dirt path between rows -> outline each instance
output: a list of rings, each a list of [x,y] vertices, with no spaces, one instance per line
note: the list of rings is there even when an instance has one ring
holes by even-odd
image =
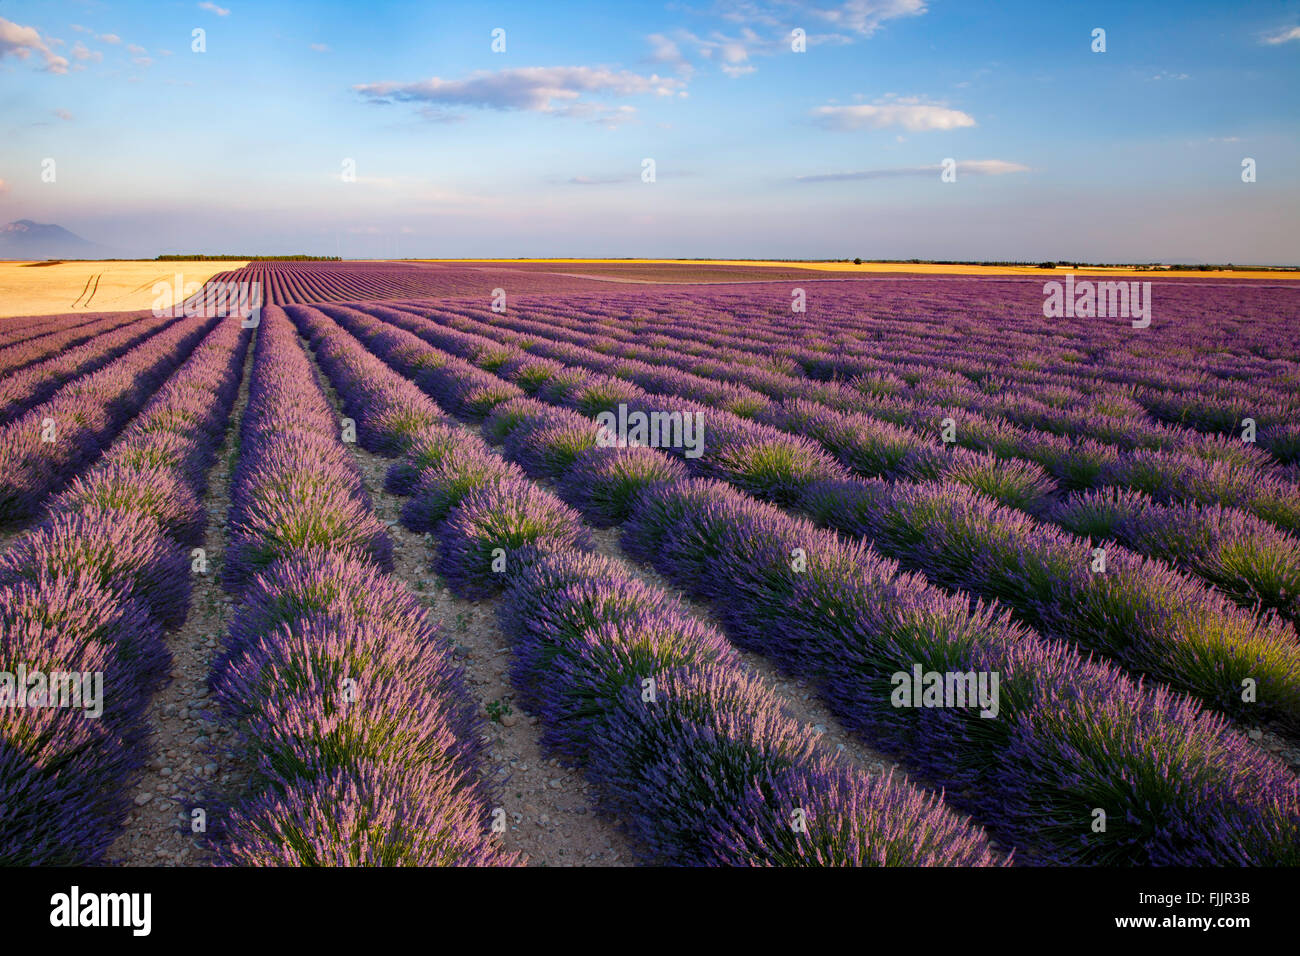
[[[588,784],[580,770],[567,768],[542,754],[536,719],[510,707],[513,691],[509,678],[511,655],[507,640],[495,623],[498,600],[470,601],[455,597],[431,568],[434,555],[432,537],[409,531],[398,522],[405,499],[391,494],[384,489],[386,471],[394,461],[349,444],[359,466],[376,515],[385,523],[393,543],[395,576],[411,588],[429,610],[465,672],[467,686],[486,721],[484,776],[509,821],[509,830],[501,837],[504,848],[525,853],[531,866],[620,866],[635,863],[635,855],[614,819],[596,813]],[[317,365],[320,382],[337,413],[343,415],[336,391]],[[499,721],[490,718],[489,707],[502,710]],[[316,358],[304,341],[313,362]]]
[[[134,808],[126,827],[109,852],[109,860],[128,866],[203,865],[211,858],[192,828],[188,806],[205,792],[235,787],[242,770],[226,752],[232,730],[216,720],[208,705],[208,681],[211,664],[234,612],[233,600],[221,589],[220,576],[226,544],[231,481],[237,453],[238,430],[248,399],[253,350],[251,341],[247,351],[239,390],[216,461],[208,473],[208,490],[203,503],[208,517],[203,543],[207,564],[206,574],[195,574],[190,611],[185,624],[167,636],[173,659],[169,682],[152,699],[148,719],[152,729],[152,755],[143,778],[133,794]]]

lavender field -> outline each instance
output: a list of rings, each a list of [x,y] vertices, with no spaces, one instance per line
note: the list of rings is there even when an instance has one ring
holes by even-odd
[[[265,290],[256,314],[86,314],[6,320],[0,334],[0,835],[0,865],[235,865],[1294,866],[1300,854],[1300,289],[1281,280],[1156,279],[1148,320],[1046,315],[1043,279],[904,275],[658,284],[489,265],[260,262],[213,278]]]

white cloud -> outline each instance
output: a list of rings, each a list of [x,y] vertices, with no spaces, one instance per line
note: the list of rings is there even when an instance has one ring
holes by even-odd
[[[78,41],[73,47],[70,52],[73,57],[79,61],[102,62],[103,56],[102,52],[89,50],[82,42]]]
[[[685,29],[678,30],[669,38],[662,34],[653,34],[646,38],[652,46],[652,61],[672,64],[684,76],[694,67],[682,51],[687,50],[695,58],[717,63],[723,73],[735,77],[754,72],[758,68],[748,61],[753,57],[783,55],[791,52],[791,31],[796,27],[803,29],[808,48],[824,44],[850,44],[872,35],[888,20],[926,13],[925,0],[850,0],[825,6],[811,6],[801,0],[718,0],[710,11],[728,23],[740,24],[739,36],[715,29],[702,36]]]
[[[68,60],[52,51],[48,43],[35,28],[20,25],[0,17],[0,58],[11,56],[25,60],[34,52],[38,53],[44,60],[46,71],[58,74],[68,73]]]
[[[129,53],[135,56],[142,56],[148,53],[146,48],[133,44],[129,44],[127,48]]]
[[[1276,33],[1263,38],[1261,42],[1267,45],[1277,45],[1295,40],[1300,40],[1300,26],[1297,26],[1289,28],[1283,29]]]
[[[566,183],[576,185],[608,185],[629,182],[633,180],[631,176],[597,177],[583,176],[579,175],[570,178]]]
[[[898,126],[911,132],[953,129],[976,126],[975,120],[964,112],[938,104],[920,102],[916,97],[881,101],[871,104],[849,105],[828,105],[815,108],[812,112],[815,121],[828,128],[852,130],[869,128],[876,129]]]
[[[199,8],[213,13],[218,16],[223,17],[230,14],[230,9],[220,7],[214,3],[206,1],[198,3]]]
[[[331,48],[327,44],[321,43],[311,43],[309,46],[311,50],[320,53],[324,53],[331,52]]]
[[[934,176],[944,170],[941,164],[905,167],[880,168],[860,171],[811,175],[796,177],[796,181],[807,183],[833,182]],[[1001,159],[957,161],[956,168],[958,175],[979,175],[997,176],[1030,171],[1030,167]]]
[[[676,41],[662,34],[650,34],[647,38],[652,50],[649,60],[656,63],[662,63],[670,66],[680,75],[688,77],[693,73],[694,67],[684,55]]]
[[[461,80],[448,80],[437,77],[414,83],[381,82],[354,85],[354,90],[375,102],[404,101],[509,111],[518,110],[568,116],[590,117],[602,108],[581,98],[588,94],[595,96],[670,95],[681,90],[685,81],[656,74],[646,76],[631,72],[585,67],[526,67],[495,71],[478,71]],[[597,120],[608,119],[597,114]]]
[[[840,26],[860,35],[871,36],[887,20],[924,14],[927,8],[924,0],[851,0],[837,7],[814,12],[835,25]]]
[[[116,45],[121,43],[121,39],[118,35],[109,33],[98,36],[98,39],[102,42]]]
[[[55,116],[64,121],[71,121],[73,117],[71,113],[64,109],[57,109],[53,111]]]
[[[926,12],[925,0],[850,0],[826,6],[810,6],[798,0],[722,0],[717,5],[722,17],[728,21],[787,28],[803,25],[804,21],[813,24],[822,23],[861,36],[871,36],[888,20],[921,15]]]

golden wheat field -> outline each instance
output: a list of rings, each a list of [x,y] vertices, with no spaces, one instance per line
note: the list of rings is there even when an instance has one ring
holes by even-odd
[[[57,262],[0,262],[0,318],[73,312],[112,312],[148,309],[157,297],[153,290],[158,282],[174,285],[178,273],[183,276],[182,283],[203,283],[219,272],[244,267],[246,261],[140,261],[89,260]]]

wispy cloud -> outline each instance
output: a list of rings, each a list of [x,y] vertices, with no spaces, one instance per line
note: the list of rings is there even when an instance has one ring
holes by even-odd
[[[102,52],[91,50],[79,41],[74,45],[70,51],[71,55],[79,61],[102,62],[103,56]]]
[[[227,8],[223,8],[214,3],[205,0],[197,4],[199,8],[212,13],[218,16],[223,17],[229,15],[231,11]]]
[[[427,121],[437,123],[457,123],[465,120],[464,114],[453,112],[440,107],[426,106],[417,109],[417,113]],[[391,104],[391,100],[376,99],[371,102],[377,104]]]
[[[582,97],[623,97],[637,95],[669,96],[683,91],[686,82],[675,78],[588,67],[527,67],[495,71],[478,71],[461,80],[448,80],[437,77],[414,83],[379,82],[354,85],[354,90],[374,102],[402,101],[507,111],[529,111],[604,121],[625,111],[590,102]]]
[[[69,62],[66,58],[53,52],[48,43],[35,28],[21,25],[0,17],[0,59],[10,55],[26,61],[34,51],[43,58],[46,71],[58,74],[68,73]]]
[[[651,62],[664,64],[670,67],[681,76],[688,77],[694,72],[694,67],[683,53],[678,43],[674,40],[662,34],[656,33],[647,37],[647,41],[651,47],[651,55],[647,58]]]
[[[128,52],[135,56],[142,56],[147,54],[147,49],[135,44],[129,44],[127,48]]]
[[[709,11],[694,11],[716,16],[726,23],[739,25],[739,30],[733,33],[727,28],[711,30],[702,35],[681,28],[669,36],[661,33],[648,35],[653,61],[673,64],[683,75],[696,67],[684,51],[699,60],[715,64],[725,74],[736,77],[753,73],[757,68],[751,59],[791,52],[792,29],[803,29],[808,47],[826,44],[849,44],[871,36],[888,20],[917,16],[926,12],[925,0],[853,0],[825,5],[811,5],[801,0],[717,0]]]
[[[308,47],[312,50],[319,53],[324,53],[331,52],[329,45],[322,43],[311,43]]]
[[[100,35],[97,37],[101,42],[116,45],[121,43],[121,37],[115,34],[109,33]]]
[[[1263,38],[1261,42],[1267,45],[1277,45],[1291,41],[1300,40],[1300,26],[1293,26],[1295,27],[1285,28],[1273,34],[1268,35]]]
[[[773,27],[793,27],[810,24],[822,24],[860,36],[871,36],[888,20],[921,15],[926,12],[926,3],[922,0],[848,0],[836,4],[812,6],[800,0],[719,0],[714,9],[725,19],[732,22],[758,24]]]
[[[842,105],[827,105],[815,108],[811,114],[815,122],[827,128],[840,130],[879,129],[897,126],[912,132],[955,129],[976,126],[975,120],[966,113],[940,104],[923,102],[914,97],[878,101],[872,104]]]
[[[598,185],[607,185],[631,182],[634,177],[628,176],[600,177],[580,176],[575,176],[565,181],[569,184],[589,186]]]
[[[55,116],[64,121],[71,121],[73,117],[71,113],[64,109],[57,109],[53,111]]]
[[[867,170],[802,176],[796,177],[796,181],[804,183],[818,183],[935,176],[943,170],[942,164],[904,167],[880,168]],[[955,166],[958,175],[996,176],[1031,171],[1028,166],[1003,160],[980,160],[958,161]]]

